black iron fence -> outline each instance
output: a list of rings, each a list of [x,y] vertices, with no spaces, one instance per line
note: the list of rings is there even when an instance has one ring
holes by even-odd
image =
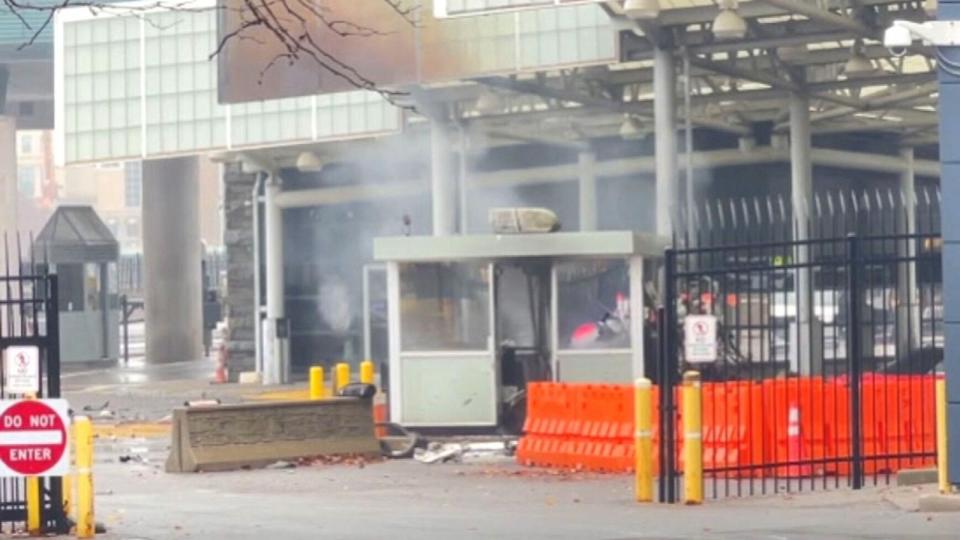
[[[0,359],[7,348],[19,346],[33,346],[38,348],[41,364],[40,383],[35,396],[42,398],[60,398],[59,319],[58,315],[57,276],[46,273],[43,267],[22,256],[24,246],[29,251],[29,243],[22,247],[20,237],[11,239],[3,235],[3,249],[0,253],[3,265],[0,269]],[[2,478],[0,482],[0,533],[13,533],[23,531],[26,519],[26,480],[22,478]],[[41,518],[44,529],[49,532],[65,533],[70,530],[62,503],[62,479],[58,477],[43,477],[41,481],[41,499],[43,504]],[[9,393],[4,382],[0,383],[0,399],[16,399],[24,396]],[[0,376],[3,369],[3,362],[0,362]],[[7,380],[1,375],[0,381]]]
[[[933,187],[910,193],[886,190],[817,193],[805,208],[797,208],[781,197],[708,201],[677,220],[673,248],[666,253],[662,308],[660,314],[657,377],[665,391],[661,392],[661,498],[675,501],[682,478],[680,419],[683,413],[677,399],[682,372],[695,369],[703,376],[704,462],[707,494],[718,497],[884,483],[899,469],[930,465],[935,461],[934,385],[943,359],[943,316],[939,190]],[[685,321],[700,315],[716,323],[716,353],[708,363],[688,357]]]

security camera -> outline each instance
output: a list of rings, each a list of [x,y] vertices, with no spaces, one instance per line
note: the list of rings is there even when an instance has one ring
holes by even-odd
[[[912,45],[913,37],[909,28],[903,25],[897,24],[895,21],[894,25],[887,29],[884,34],[883,44],[890,50],[892,55],[899,57],[905,55],[908,47]]]

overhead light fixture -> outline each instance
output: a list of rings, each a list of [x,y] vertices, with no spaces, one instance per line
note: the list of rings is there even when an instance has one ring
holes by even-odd
[[[622,139],[627,140],[637,140],[642,138],[646,135],[646,131],[637,119],[628,114],[624,115],[624,119],[619,129],[619,134]]]
[[[849,78],[857,78],[871,75],[876,72],[876,65],[868,58],[864,54],[862,48],[862,42],[858,41],[852,47],[850,56],[844,67],[844,74]]]
[[[721,0],[719,5],[720,11],[714,20],[712,26],[712,32],[715,38],[719,40],[725,40],[742,39],[747,34],[747,24],[737,11],[738,4],[737,0]]]
[[[306,151],[300,153],[296,161],[296,168],[302,172],[319,172],[324,168],[325,163],[318,155],[313,152]]]
[[[649,20],[656,19],[660,12],[659,0],[625,0],[623,4],[623,9],[626,16],[635,20]]]
[[[475,110],[481,114],[495,114],[503,112],[504,108],[504,104],[503,101],[499,95],[490,91],[483,91],[477,99],[475,103]]]

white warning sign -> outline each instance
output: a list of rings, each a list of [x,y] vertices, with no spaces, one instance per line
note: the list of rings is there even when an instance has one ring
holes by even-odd
[[[685,352],[685,358],[688,363],[709,363],[717,360],[717,317],[712,315],[688,315],[684,320]]]
[[[4,371],[5,379],[3,387],[5,394],[19,394],[38,393],[40,386],[40,360],[38,346],[13,346],[4,350]]]

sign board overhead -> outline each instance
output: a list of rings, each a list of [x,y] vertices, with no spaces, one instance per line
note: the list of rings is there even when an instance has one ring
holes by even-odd
[[[44,400],[0,401],[0,476],[7,477],[34,476],[61,476],[69,473],[69,442],[68,431],[69,421],[67,400],[59,399]]]
[[[321,9],[313,2],[277,4],[280,20],[303,21],[277,29],[250,22],[258,20],[257,5],[238,0],[219,0],[218,41],[225,42],[218,56],[219,103],[236,103],[349,91],[364,88],[402,87],[406,85],[448,82],[486,75],[515,73],[546,68],[616,61],[617,39],[608,16],[597,6],[565,1],[533,2],[487,2],[495,12],[504,7],[546,8],[538,11],[455,18],[436,16],[425,0],[323,0]],[[292,55],[285,40],[295,34],[301,44]],[[458,2],[465,9],[474,9],[476,2]],[[453,9],[452,2],[438,8]],[[311,10],[322,9],[323,18]]]

